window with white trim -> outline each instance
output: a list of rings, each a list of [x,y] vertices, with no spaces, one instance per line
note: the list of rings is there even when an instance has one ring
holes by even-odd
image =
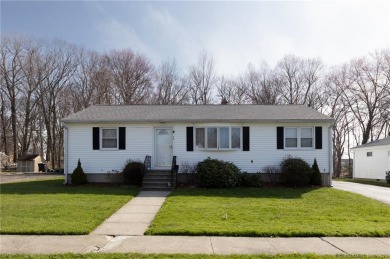
[[[220,127],[215,126],[211,127],[201,127],[195,128],[195,145],[197,149],[220,150],[237,150],[241,149],[242,137],[242,133],[241,127],[234,127],[222,126]]]
[[[312,127],[287,127],[286,126],[284,134],[285,138],[284,144],[285,142],[285,148],[301,148],[306,149],[315,147],[314,146],[314,131]]]
[[[117,149],[118,147],[118,128],[101,128],[101,145],[102,149]]]

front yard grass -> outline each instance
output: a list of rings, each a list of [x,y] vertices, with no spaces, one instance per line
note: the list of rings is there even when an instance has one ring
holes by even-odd
[[[146,233],[150,235],[202,235],[225,236],[306,237],[329,236],[350,236],[379,237],[390,236],[390,206],[356,194],[329,188],[234,188],[230,189],[177,189],[168,198],[149,228]]]
[[[86,186],[63,186],[63,180],[50,180],[29,182],[9,183],[0,185],[0,234],[55,234],[53,235],[87,234],[91,232],[113,213],[126,203],[139,192],[137,189],[132,187],[125,187],[117,186],[113,187],[88,185]]]

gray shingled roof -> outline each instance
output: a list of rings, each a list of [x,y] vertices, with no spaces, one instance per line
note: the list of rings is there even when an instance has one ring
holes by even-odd
[[[303,122],[332,122],[333,119],[309,107],[302,105],[134,105],[130,106],[93,106],[71,115],[61,120],[65,123],[90,123],[113,122],[131,122],[135,123],[150,122],[247,122],[294,122],[298,121]]]
[[[390,145],[390,137],[387,137],[387,138],[376,140],[369,143],[364,144],[353,148],[351,149],[357,149],[359,148],[372,147],[386,145]]]

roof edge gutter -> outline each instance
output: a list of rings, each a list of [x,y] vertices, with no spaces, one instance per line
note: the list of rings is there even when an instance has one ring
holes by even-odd
[[[228,120],[216,119],[207,119],[203,120],[199,119],[193,120],[190,119],[186,120],[167,120],[162,119],[158,120],[111,120],[113,121],[107,120],[73,120],[61,121],[64,123],[84,124],[99,123],[109,124],[124,123],[135,123],[139,124],[148,123],[330,123],[334,123],[334,119],[308,119],[310,120],[294,119],[266,120],[251,120],[247,119],[243,120],[235,119]]]

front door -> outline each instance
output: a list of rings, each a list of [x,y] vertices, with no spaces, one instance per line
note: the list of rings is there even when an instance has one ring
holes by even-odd
[[[156,157],[155,166],[158,167],[171,167],[173,154],[173,147],[172,128],[157,128],[155,129],[156,151]]]

